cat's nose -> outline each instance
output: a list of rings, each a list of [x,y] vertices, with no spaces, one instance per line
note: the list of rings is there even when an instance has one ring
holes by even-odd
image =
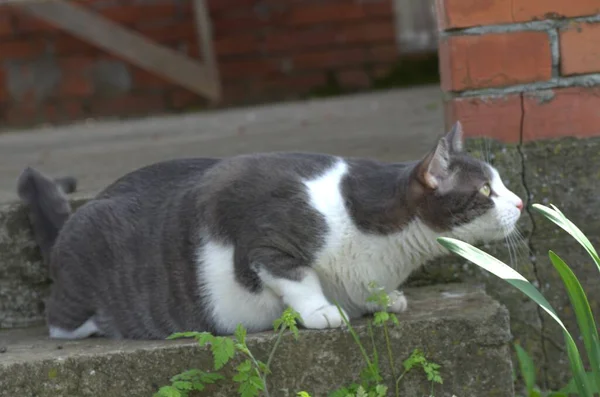
[[[523,209],[523,201],[519,199],[519,200],[516,205],[516,206],[521,212]]]

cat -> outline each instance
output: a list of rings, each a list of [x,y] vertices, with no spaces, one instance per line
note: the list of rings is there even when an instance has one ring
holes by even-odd
[[[393,163],[315,153],[282,152],[241,155],[224,159],[206,158],[170,160],[143,167],[120,178],[72,214],[60,186],[30,167],[20,176],[18,193],[29,208],[35,235],[52,248],[43,250],[53,283],[45,308],[50,338],[77,339],[95,336],[128,339],[162,339],[177,331],[206,331],[219,335],[232,334],[240,322],[250,332],[268,330],[288,305],[299,313],[304,328],[319,329],[342,327],[342,316],[333,302],[337,302],[350,320],[381,309],[366,301],[373,281],[390,293],[392,313],[407,310],[407,300],[399,288],[413,270],[433,258],[449,253],[435,239],[439,236],[450,236],[472,243],[499,240],[512,233],[524,207],[521,199],[505,187],[496,168],[463,152],[463,128],[457,122],[420,161]]]

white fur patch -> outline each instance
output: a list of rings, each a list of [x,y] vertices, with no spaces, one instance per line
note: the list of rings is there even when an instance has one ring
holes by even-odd
[[[230,245],[224,245],[215,241],[210,241],[200,249],[198,268],[198,282],[201,287],[201,293],[207,300],[206,304],[211,308],[213,320],[220,333],[233,333],[238,323],[243,324],[249,332],[261,331],[272,327],[273,321],[280,317],[284,307],[280,298],[272,290],[265,288],[259,293],[252,293],[242,286],[235,280],[234,267],[234,248]]]
[[[76,329],[71,331],[63,329],[59,327],[49,326],[49,334],[50,338],[55,339],[66,339],[70,340],[77,339],[83,339],[88,337],[94,334],[98,334],[100,331],[95,322],[91,317],[82,325]]]
[[[319,177],[305,182],[308,189],[311,205],[324,216],[329,228],[323,248],[318,252],[314,267],[319,275],[325,295],[331,300],[335,300],[353,317],[361,316],[368,311],[367,297],[371,294],[368,284],[374,281],[388,292],[392,292],[403,282],[414,269],[430,258],[444,252],[442,247],[435,241],[436,233],[419,220],[412,221],[400,232],[385,236],[364,233],[357,228],[345,207],[344,198],[340,189],[340,184],[344,176],[348,171],[348,166],[342,159],[335,166]],[[399,302],[398,310],[406,308],[406,302]]]

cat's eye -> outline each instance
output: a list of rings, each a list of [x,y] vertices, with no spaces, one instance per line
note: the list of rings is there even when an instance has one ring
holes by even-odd
[[[488,197],[491,195],[492,189],[491,191],[491,186],[487,183],[480,188],[479,192],[483,195],[487,197]]]

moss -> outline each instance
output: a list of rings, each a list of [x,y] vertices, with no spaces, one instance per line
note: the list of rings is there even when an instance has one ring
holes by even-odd
[[[435,84],[440,82],[438,65],[438,58],[437,54],[427,54],[402,59],[397,61],[386,75],[379,77],[373,77],[373,65],[369,65],[365,67],[371,77],[371,87],[360,91],[370,91],[383,90],[392,88],[416,86],[430,84]],[[309,98],[320,98],[338,96],[358,91],[360,90],[354,89],[344,88],[333,71],[329,71],[327,75],[327,83],[312,90],[306,96]],[[433,111],[438,104],[431,104],[430,107]]]
[[[338,81],[337,77],[335,75],[331,70],[327,74],[327,82],[323,85],[316,88],[312,90],[308,93],[308,98],[323,98],[335,96],[343,94],[344,90]]]
[[[429,55],[427,55],[399,60],[388,74],[382,77],[373,80],[373,89],[385,89],[399,87],[404,87],[428,84],[440,83],[438,64],[438,58],[437,54]]]

